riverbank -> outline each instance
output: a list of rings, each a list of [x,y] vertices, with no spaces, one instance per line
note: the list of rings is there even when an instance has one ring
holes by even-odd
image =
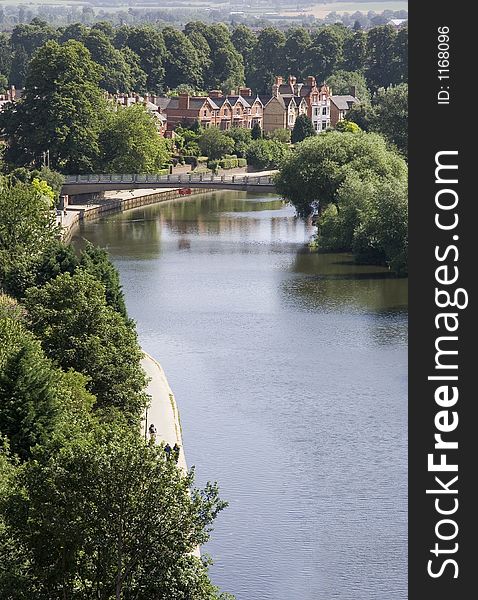
[[[143,206],[201,194],[208,193],[214,190],[202,189],[191,189],[189,195],[185,196],[180,193],[181,188],[157,189],[146,189],[111,192],[106,192],[103,197],[92,200],[86,198],[81,202],[77,200],[67,206],[66,211],[57,217],[57,222],[62,228],[62,238],[66,241],[70,240],[74,232],[81,222],[94,220],[114,212],[121,212]]]
[[[179,413],[175,398],[161,365],[145,351],[141,364],[150,380],[146,390],[151,400],[144,417],[142,431],[144,436],[148,439],[148,429],[151,424],[155,425],[157,431],[156,438],[156,444],[167,443],[172,447],[176,444],[180,447],[178,465],[183,471],[187,473],[187,465],[183,446],[182,435]],[[192,552],[192,556],[201,557],[200,548],[198,547]]]
[[[187,473],[187,465],[183,445],[179,413],[175,398],[161,365],[145,351],[141,364],[149,379],[146,391],[150,398],[150,404],[144,414],[142,434],[148,439],[148,426],[153,423],[157,430],[156,443],[168,443],[172,448],[176,443],[180,448],[178,466]],[[179,194],[179,188],[159,191],[157,189],[145,190],[110,192],[105,193],[101,201],[95,204],[75,204],[68,206],[65,213],[57,217],[58,222],[62,228],[62,237],[66,242],[71,238],[72,234],[81,221],[91,221],[100,217],[104,214],[114,212],[122,212],[128,209],[185,197]],[[198,195],[205,190],[191,190],[191,195]],[[199,548],[192,553],[200,557]]]
[[[148,438],[148,429],[151,424],[155,425],[157,431],[156,438],[157,443],[168,443],[172,448],[176,443],[180,448],[178,463],[179,467],[187,472],[187,465],[182,441],[182,437],[179,413],[174,395],[170,387],[164,372],[160,364],[152,357],[148,354],[144,352],[144,357],[141,364],[147,375],[150,380],[146,390],[151,399],[150,404],[146,412],[143,422],[143,434]]]

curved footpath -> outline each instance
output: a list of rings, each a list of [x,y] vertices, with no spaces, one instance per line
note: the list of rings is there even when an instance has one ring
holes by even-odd
[[[143,434],[148,437],[148,427],[152,422],[155,426],[157,431],[156,442],[158,444],[167,442],[172,447],[177,443],[180,448],[178,466],[186,473],[187,467],[182,440],[182,436],[179,413],[174,395],[171,389],[161,365],[152,357],[144,351],[144,356],[141,362],[142,366],[150,380],[146,389],[147,394],[150,396],[150,405],[146,411],[143,423]],[[198,546],[192,551],[192,555],[200,558],[200,547]]]
[[[168,443],[172,448],[176,443],[180,448],[178,464],[184,471],[188,471],[182,441],[181,428],[178,410],[174,395],[171,389],[161,366],[155,359],[148,354],[144,352],[144,357],[141,363],[147,375],[150,380],[146,390],[151,399],[150,405],[146,411],[143,423],[143,433],[145,437],[149,437],[147,430],[151,424],[155,425],[157,431],[156,440],[157,443]]]
[[[156,360],[143,350],[143,357],[141,364],[149,379],[146,391],[150,398],[150,403],[144,415],[142,432],[147,440],[148,436],[148,428],[152,422],[157,429],[156,444],[167,443],[172,447],[177,443],[180,448],[178,466],[187,473],[187,466],[182,439],[182,434],[179,413],[175,398],[161,365]],[[67,215],[63,216],[59,223],[62,227],[64,240],[68,238],[71,234],[72,229],[78,225],[78,215],[67,210]],[[198,547],[190,554],[200,558],[200,548]]]

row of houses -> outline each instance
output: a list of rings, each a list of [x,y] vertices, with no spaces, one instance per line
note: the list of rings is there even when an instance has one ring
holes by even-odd
[[[317,84],[315,77],[309,76],[302,82],[298,82],[295,76],[290,76],[287,81],[277,76],[269,94],[263,95],[253,94],[251,88],[243,87],[226,95],[218,90],[211,90],[207,96],[193,96],[184,92],[175,97],[168,97],[152,95],[140,96],[136,94],[115,95],[114,100],[118,103],[127,106],[140,101],[156,119],[161,133],[170,138],[178,124],[191,124],[198,121],[203,128],[214,127],[225,130],[237,127],[250,129],[257,123],[266,134],[278,129],[293,129],[298,115],[305,114],[310,118],[317,133],[321,133],[344,119],[347,112],[359,100],[356,96],[356,90],[352,88],[349,95],[333,95],[330,87],[325,84]]]
[[[173,137],[175,128],[180,124],[191,124],[197,121],[205,128],[214,127],[225,130],[237,127],[250,129],[257,123],[266,134],[281,128],[292,130],[299,115],[304,114],[310,118],[317,133],[321,133],[344,119],[347,112],[359,100],[356,96],[356,90],[352,88],[349,95],[333,95],[332,90],[324,83],[318,84],[314,76],[309,76],[302,82],[298,82],[296,77],[291,76],[286,80],[280,76],[276,77],[269,94],[262,95],[254,94],[250,87],[241,87],[227,95],[218,90],[211,90],[207,96],[193,96],[187,93],[182,93],[175,97],[160,96],[151,94],[141,95],[132,93],[110,95],[109,99],[121,105],[128,106],[137,103],[142,103],[155,119],[160,133],[167,137]],[[20,99],[23,90],[17,90],[12,86],[4,95],[0,96],[0,111],[6,103]]]

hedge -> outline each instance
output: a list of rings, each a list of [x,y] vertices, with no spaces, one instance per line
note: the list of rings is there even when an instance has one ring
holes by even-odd
[[[238,166],[238,159],[236,158],[224,158],[219,161],[219,163],[220,167],[226,170],[228,169],[237,168]]]

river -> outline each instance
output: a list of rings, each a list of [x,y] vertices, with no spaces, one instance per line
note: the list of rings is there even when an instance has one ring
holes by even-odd
[[[390,278],[384,268],[355,266],[348,255],[310,253],[307,243],[314,231],[276,197],[225,191],[137,209],[83,225],[80,235],[108,249],[120,273],[129,312],[136,321],[142,346],[160,361],[178,401],[188,464],[196,466],[197,484],[216,479],[229,506],[218,518],[211,542],[202,550],[213,557],[212,581],[241,600],[405,600],[407,596],[407,280]]]

